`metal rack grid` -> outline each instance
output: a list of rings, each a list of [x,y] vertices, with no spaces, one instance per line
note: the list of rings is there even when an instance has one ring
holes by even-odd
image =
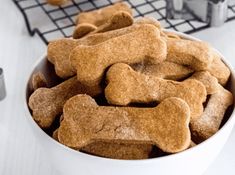
[[[92,10],[104,7],[114,3],[117,0],[71,0],[71,2],[65,5],[59,7],[55,6],[48,5],[44,0],[13,0],[13,1],[22,13],[26,23],[27,29],[30,35],[38,34],[47,45],[49,41],[56,38],[65,37],[70,37],[73,31],[76,17],[79,12]],[[192,33],[209,27],[208,23],[204,23],[194,20],[171,20],[166,18],[166,0],[125,0],[133,9],[134,13],[134,17],[138,18],[142,16],[151,16],[159,20],[164,28],[171,29],[187,33]],[[235,0],[230,0],[229,4],[228,17],[228,21],[235,19]]]

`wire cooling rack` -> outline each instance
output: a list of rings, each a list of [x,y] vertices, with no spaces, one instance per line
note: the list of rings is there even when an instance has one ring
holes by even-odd
[[[13,1],[22,13],[25,20],[26,26],[28,31],[31,36],[38,34],[47,45],[49,41],[57,38],[66,37],[70,37],[73,31],[76,17],[79,12],[92,10],[104,7],[114,3],[117,0],[71,0],[71,2],[65,5],[59,7],[55,6],[48,5],[44,0],[13,0]],[[125,0],[133,9],[134,13],[134,17],[138,18],[142,16],[151,16],[159,20],[164,28],[171,29],[182,32],[187,33],[192,33],[209,27],[208,23],[203,23],[196,20],[171,20],[166,18],[166,0]],[[235,19],[235,0],[229,0],[228,21]]]

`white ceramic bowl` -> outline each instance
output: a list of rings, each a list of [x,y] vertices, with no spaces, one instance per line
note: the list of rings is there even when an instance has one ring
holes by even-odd
[[[46,134],[34,121],[27,106],[28,82],[33,72],[40,70],[48,75],[46,56],[44,56],[39,59],[28,75],[25,81],[22,94],[23,94],[23,100],[27,121],[36,137],[38,141],[44,148],[48,158],[58,172],[64,175],[136,175],[170,175],[174,174],[185,175],[199,175],[203,173],[216,157],[226,142],[232,130],[235,120],[234,111],[228,120],[224,125],[217,133],[207,140],[200,144],[183,152],[163,157],[143,160],[117,160],[98,157],[76,151],[59,143]],[[231,73],[230,84],[230,89],[235,97],[235,74],[231,66],[226,61],[224,57],[223,60],[230,69]],[[199,40],[195,38],[181,33],[174,32],[177,34],[188,39]]]

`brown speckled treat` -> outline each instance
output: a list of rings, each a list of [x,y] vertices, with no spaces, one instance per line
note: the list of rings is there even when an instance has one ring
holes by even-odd
[[[200,72],[196,72],[190,77],[188,78],[191,79],[195,79],[199,81],[206,87],[207,93],[208,94],[213,94],[217,92],[218,92],[219,88],[218,80],[214,77],[207,71],[198,71]]]
[[[123,159],[130,160],[141,159],[145,159],[149,158],[150,153],[151,154],[153,146],[148,144],[123,144],[119,143],[103,142],[99,141],[90,144],[83,148],[81,148],[81,151],[86,153],[98,156],[115,159]],[[58,129],[56,129],[53,133],[53,138],[58,141]]]
[[[174,80],[180,80],[185,78],[189,76],[189,75],[193,73],[193,71],[191,68],[178,64],[171,62],[163,61],[162,63],[151,65],[146,65],[142,64],[132,65],[133,69],[144,74],[151,76],[153,76],[165,79]]]
[[[106,75],[107,83],[108,83],[105,89],[105,96],[107,100],[110,104],[119,105],[126,105],[130,103],[147,103],[155,101],[160,102],[165,99],[171,97],[176,97],[181,98],[187,102],[190,108],[191,114],[191,118],[196,118],[200,117],[203,111],[203,103],[206,99],[207,94],[205,86],[200,82],[196,80],[185,80],[184,82],[180,82],[169,80],[165,80],[157,77],[145,75],[134,71],[131,67],[126,64],[122,63],[118,63],[110,67]]]
[[[146,144],[125,144],[119,143],[95,142],[91,144],[90,144],[85,147],[81,149],[81,151],[94,155],[108,158],[117,159],[135,160],[138,159],[145,159],[149,158],[149,156],[152,150],[152,145]]]
[[[90,33],[91,32],[95,31],[97,28],[95,25],[87,23],[81,23],[83,24],[78,24],[75,28],[73,34],[73,38],[76,39],[82,38],[84,36]]]
[[[219,89],[220,90],[216,93],[211,95],[206,107],[201,117],[197,119],[193,119],[190,123],[190,127],[192,132],[192,134],[196,139],[196,140],[200,142],[206,140],[217,132],[219,128],[223,118],[226,110],[229,106],[233,104],[233,97],[232,93],[220,86]]]
[[[69,99],[66,103],[63,109],[64,120],[62,121],[58,131],[58,139],[63,144],[73,148],[80,149],[88,145],[97,141],[102,141],[114,143],[150,144],[154,144],[164,151],[172,153],[181,151],[187,149],[191,140],[189,126],[188,128],[190,117],[190,109],[186,102],[178,98],[173,97],[166,99],[160,103],[157,107],[151,108],[118,107],[104,106],[98,106],[94,100],[89,95],[78,95]]]
[[[100,26],[94,31],[89,34],[92,34],[97,33],[101,33],[122,28],[132,25],[134,21],[133,17],[128,13],[124,11],[118,11],[120,12],[115,13],[107,22]]]
[[[153,25],[160,30],[162,29],[161,26],[160,22],[155,19],[156,18],[150,17],[143,17],[138,19],[133,23],[136,24],[149,24]]]
[[[211,64],[213,60],[212,48],[206,43],[201,41],[195,41],[179,39],[172,38],[168,38],[167,41],[167,59],[165,60],[172,62],[180,64],[189,66],[195,70],[199,71],[202,70],[206,70]]]
[[[84,84],[90,86],[94,86],[100,83],[103,77],[104,71],[111,65],[115,63],[121,62],[130,63],[137,63],[145,60],[149,62],[154,64],[162,62],[166,57],[166,43],[160,36],[160,32],[154,25],[150,25],[144,30],[140,30],[124,35],[114,38],[108,40],[99,44],[90,46],[85,46],[81,45],[76,47],[72,52],[70,56],[70,60],[72,65],[77,71],[78,80]]]
[[[68,2],[69,1],[71,0],[47,0],[47,3],[51,5],[59,6],[64,4]]]
[[[101,90],[99,89],[88,88],[77,81],[76,77],[73,77],[56,86],[52,88],[40,88],[38,89],[30,96],[29,101],[29,106],[32,111],[33,119],[37,122],[39,126],[43,128],[47,128],[50,127],[56,116],[61,114],[64,103],[71,97],[77,94],[84,93],[90,94],[90,95],[94,96],[100,93]]]
[[[41,72],[38,72],[33,74],[31,79],[32,91],[34,91],[39,88],[43,87],[47,87],[48,85],[47,86],[47,81],[45,77]]]
[[[77,25],[75,29],[73,34],[73,38],[78,39],[86,35],[87,34],[91,35],[91,34],[107,32],[108,31],[115,30],[129,26],[133,24],[133,20],[132,16],[128,13],[124,11],[120,11],[116,13],[107,21],[107,22],[97,28],[97,27],[92,24],[86,23],[84,23]]]
[[[214,55],[213,62],[212,61],[211,66],[207,69],[211,74],[213,76],[217,78],[219,83],[223,86],[225,86],[228,80],[230,75],[230,71],[228,67],[223,63],[218,53],[214,51],[213,54]]]
[[[124,11],[132,15],[132,11],[130,7],[125,3],[121,2],[122,3],[116,3],[113,5],[108,6],[97,10],[95,10],[88,12],[83,12],[78,14],[76,22],[78,24],[85,23],[89,23],[94,25],[97,26],[103,25],[105,23],[117,12],[120,11]]]
[[[76,72],[72,66],[71,65],[69,58],[71,51],[79,45],[95,45],[110,39],[140,30],[146,30],[146,28],[149,28],[150,24],[135,24],[135,25],[112,31],[107,31],[109,32],[95,34],[87,36],[78,40],[67,38],[60,39],[50,42],[48,46],[47,56],[49,61],[53,64],[54,64],[56,73],[59,77],[63,78],[67,78],[76,74]]]

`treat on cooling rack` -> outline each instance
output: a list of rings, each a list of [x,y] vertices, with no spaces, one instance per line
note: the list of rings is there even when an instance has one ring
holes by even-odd
[[[70,1],[71,0],[47,0],[47,2],[48,4],[58,6],[63,5]]]
[[[135,20],[135,24],[149,24],[153,25],[159,29],[160,31],[162,29],[161,26],[160,22],[155,19],[156,18],[150,17],[143,17]]]
[[[124,159],[128,160],[145,159],[149,158],[150,155],[152,151],[153,146],[150,144],[133,144],[117,143],[105,142],[99,141],[90,144],[81,149],[81,151],[86,153],[98,156],[115,159]],[[56,129],[53,133],[53,138],[58,141],[58,129]]]
[[[74,39],[78,39],[86,35],[87,34],[91,35],[89,34],[101,33],[105,32],[122,28],[132,25],[134,21],[133,17],[128,13],[124,11],[120,11],[111,16],[111,17],[107,22],[102,25],[101,25],[94,30],[87,33],[84,32],[84,30],[80,30],[83,28],[79,27],[80,26],[84,23],[78,25],[75,29],[73,36]],[[92,24],[90,24],[90,29],[92,25],[92,27],[94,28],[96,27]],[[88,29],[89,29],[88,26],[86,26],[87,28]],[[87,25],[89,23],[85,23]],[[85,30],[87,31],[89,30]],[[84,29],[84,26],[83,27]],[[82,35],[83,34],[85,35]],[[78,37],[79,36],[81,37]]]
[[[75,28],[73,32],[73,38],[76,39],[82,38],[84,36],[90,33],[91,32],[95,31],[97,28],[95,25],[88,23],[81,23],[83,24],[78,24]]]
[[[163,35],[164,34],[167,36],[165,37],[177,39],[181,39],[179,35],[178,35],[173,32],[167,31],[163,31]]]
[[[219,129],[221,123],[223,119],[225,113],[228,107],[233,104],[233,97],[232,93],[225,89],[221,86],[219,86],[219,90],[218,92],[211,95],[203,113],[201,117],[197,119],[193,119],[190,123],[192,134],[194,138],[197,142],[201,142],[207,139],[216,133]]]
[[[206,43],[201,41],[195,41],[179,39],[172,38],[168,38],[167,41],[167,59],[165,60],[172,62],[180,64],[189,66],[195,70],[199,71],[202,70],[206,70],[211,64],[213,60],[212,48]]]
[[[217,92],[218,92],[219,88],[218,80],[214,77],[207,71],[198,71],[200,72],[196,72],[190,77],[188,78],[191,79],[195,79],[201,82],[202,82],[206,89],[208,95],[213,94]]]
[[[149,25],[145,30],[140,30],[124,35],[114,38],[108,40],[97,45],[88,46],[80,45],[75,48],[70,55],[70,60],[72,65],[77,71],[77,76],[79,81],[84,84],[89,86],[93,86],[98,85],[101,81],[103,77],[105,70],[111,65],[118,62],[133,63],[137,63],[145,60],[151,63],[158,63],[163,61],[166,57],[166,42],[160,37],[160,33],[158,29],[153,25]]]
[[[33,117],[40,127],[45,128],[46,128],[50,127],[55,118],[62,113],[62,109],[65,102],[71,97],[77,94],[82,94],[84,93],[89,94],[92,96],[99,94],[101,90],[91,87],[87,87],[83,85],[79,82],[78,81],[76,77],[73,77],[69,79],[54,87],[50,88],[40,88],[33,92],[29,99],[29,106],[32,111]]]
[[[125,3],[124,2],[120,2],[112,5],[95,10],[87,12],[83,12],[78,14],[76,22],[77,24],[88,23],[92,24],[96,26],[100,26],[107,22],[116,12],[120,11],[124,11],[128,13],[132,16],[132,11],[130,7]]]
[[[118,63],[110,67],[106,75],[107,83],[105,90],[105,96],[107,100],[110,104],[117,105],[127,105],[130,103],[147,103],[156,101],[160,102],[167,98],[172,97],[177,97],[182,99],[186,101],[190,108],[191,114],[191,118],[196,118],[200,117],[203,111],[203,103],[206,99],[206,95],[207,95],[205,87],[202,83],[196,80],[191,79],[180,82],[169,80],[165,80],[157,77],[145,75],[135,71],[129,66],[123,63]]]
[[[32,91],[34,91],[39,88],[43,87],[47,87],[48,85],[47,81],[43,73],[39,71],[39,72],[33,74],[31,80]]]
[[[63,109],[64,120],[62,121],[58,131],[58,138],[59,142],[76,149],[80,149],[88,145],[97,141],[104,141],[114,143],[124,143],[137,144],[139,143],[152,144],[156,145],[164,151],[172,153],[181,151],[188,148],[191,140],[190,137],[189,123],[190,117],[190,109],[186,102],[178,98],[173,97],[163,100],[157,107],[151,108],[119,107],[103,106],[98,106],[94,100],[89,95],[76,95],[67,101]]]
[[[190,68],[182,65],[171,62],[165,61],[162,62],[162,63],[146,65],[143,63],[142,65],[141,63],[139,64],[132,65],[132,67],[135,71],[140,72],[147,75],[152,76],[153,76],[165,79],[174,80],[181,80],[185,78],[190,76],[194,71]]]

